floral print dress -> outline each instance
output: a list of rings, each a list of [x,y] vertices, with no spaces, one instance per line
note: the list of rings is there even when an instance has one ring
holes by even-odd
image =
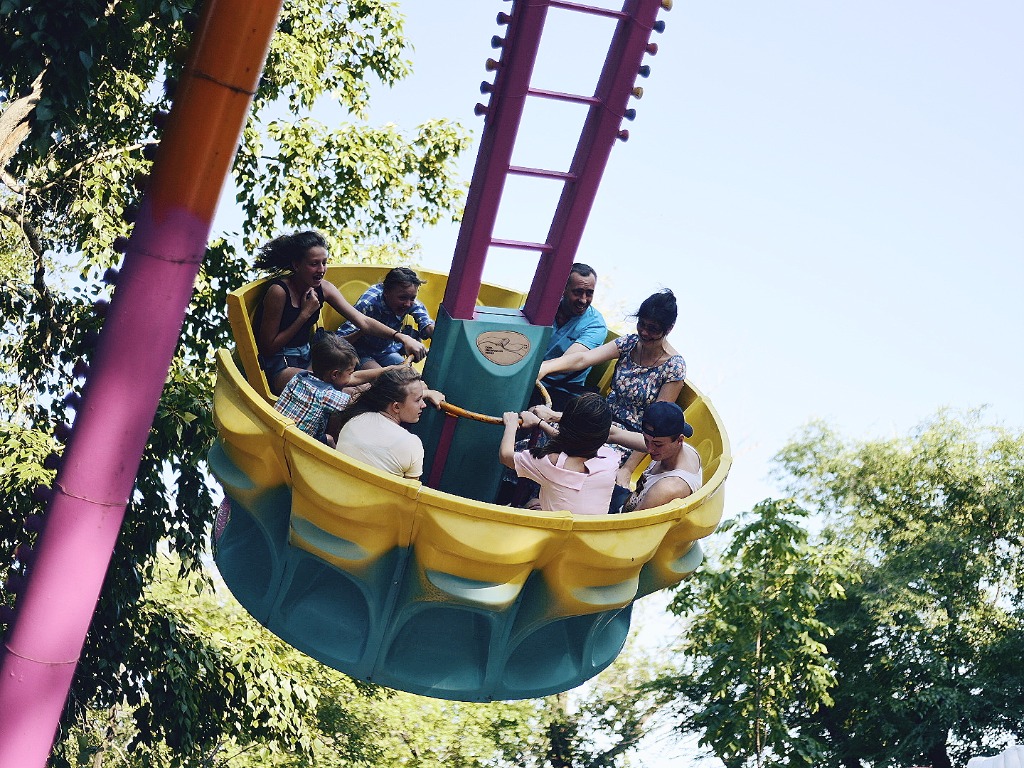
[[[664,383],[686,380],[686,364],[682,355],[673,355],[659,365],[649,367],[637,365],[633,359],[633,353],[639,341],[638,334],[630,334],[614,339],[620,353],[615,368],[608,400],[613,420],[617,426],[639,432],[644,409],[656,399]],[[614,446],[624,457],[628,457],[630,450],[619,446]]]

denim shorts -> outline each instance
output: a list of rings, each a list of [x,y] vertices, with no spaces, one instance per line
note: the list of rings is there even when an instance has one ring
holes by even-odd
[[[364,355],[360,355],[359,362],[359,367],[361,367],[371,360],[376,361],[380,366],[385,367],[392,365],[399,365],[403,363],[405,358],[399,352],[392,352],[388,353],[383,353]]]
[[[310,365],[310,346],[307,344],[300,347],[283,347],[277,354],[259,357],[260,365],[269,380],[288,367],[308,369]]]

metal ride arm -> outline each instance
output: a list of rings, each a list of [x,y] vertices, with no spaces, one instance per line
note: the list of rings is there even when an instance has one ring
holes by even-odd
[[[559,0],[517,0],[510,15],[499,14],[498,22],[508,24],[505,38],[494,37],[492,44],[504,50],[500,61],[489,60],[486,67],[497,72],[494,84],[483,83],[480,90],[491,94],[489,105],[477,104],[477,113],[485,115],[485,126],[451,268],[451,275],[442,304],[452,319],[472,320],[489,247],[537,251],[541,256],[524,312],[531,324],[551,325],[615,139],[627,140],[629,132],[620,130],[621,120],[634,114],[626,108],[638,73],[647,74],[641,63],[646,52],[653,55],[658,47],[648,43],[652,30],[661,28],[655,20],[660,8],[671,8],[670,0],[627,0],[620,12]],[[530,86],[548,8],[615,19],[616,28],[593,96],[559,93]],[[586,105],[588,112],[568,172],[511,166],[511,158],[528,96]],[[549,179],[564,184],[545,243],[533,243],[492,237],[505,184],[509,174]]]
[[[493,83],[484,82],[480,90],[491,95],[488,105],[478,104],[476,112],[485,116],[485,124],[447,287],[439,311],[432,349],[444,349],[444,359],[429,357],[423,371],[428,382],[464,407],[482,413],[502,410],[495,397],[498,389],[506,410],[524,405],[545,352],[557,307],[614,143],[629,136],[619,125],[636,114],[627,108],[629,98],[641,94],[633,85],[638,75],[646,76],[649,69],[641,65],[644,55],[657,53],[657,46],[648,42],[652,32],[664,28],[656,19],[659,9],[671,7],[669,0],[625,0],[621,10],[600,8],[566,0],[515,0],[510,14],[498,14],[498,23],[507,25],[505,36],[492,38],[492,45],[503,50],[500,61],[488,60],[486,69],[497,72]],[[559,93],[530,85],[546,19],[550,10],[603,17],[615,26],[593,95]],[[482,500],[493,500],[501,469],[486,465],[483,458],[495,454],[500,434],[451,419],[440,419],[427,414],[416,431],[428,448],[424,464],[428,486]],[[528,97],[578,104],[587,110],[575,151],[565,171],[511,165],[513,150]],[[561,192],[544,243],[494,237],[494,229],[508,176],[523,176],[561,184]],[[531,288],[521,313],[493,312],[477,305],[485,262],[490,248],[538,253],[539,260]],[[497,347],[507,342],[523,352],[515,361],[499,360]]]
[[[206,245],[219,193],[228,174],[282,5],[278,0],[205,0],[202,20],[193,38],[190,57],[177,89],[174,106],[126,253],[117,288],[95,351],[84,397],[55,482],[32,569],[7,636],[0,669],[0,768],[29,768],[45,765],[113,550]]]

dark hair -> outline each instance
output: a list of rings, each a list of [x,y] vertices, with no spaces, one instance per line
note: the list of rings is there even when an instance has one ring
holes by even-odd
[[[416,272],[410,268],[406,267],[395,267],[389,271],[382,282],[382,289],[387,290],[398,285],[410,284],[417,287],[426,283],[426,281],[419,278]]]
[[[342,370],[348,367],[357,367],[360,359],[353,346],[345,339],[333,333],[322,333],[315,336],[310,345],[311,368],[316,376],[321,379],[332,370]]]
[[[607,442],[612,421],[611,412],[606,401],[601,395],[594,393],[586,393],[568,401],[559,422],[559,432],[544,445],[531,448],[530,452],[536,458],[555,453],[565,453],[570,456],[586,458],[594,457],[602,445]]]
[[[410,366],[388,369],[377,378],[366,391],[362,393],[353,405],[343,411],[340,421],[340,426],[344,427],[351,419],[363,413],[376,412],[383,412],[391,403],[403,401],[408,394],[408,386],[414,382],[423,380],[421,374],[415,369]]]
[[[327,242],[323,235],[316,231],[308,230],[280,236],[263,245],[259,250],[254,262],[255,268],[276,272],[292,271],[294,263],[303,258],[309,249],[316,247],[327,248]]]
[[[592,276],[597,277],[597,273],[595,269],[584,263],[573,263],[570,269],[570,277],[574,272],[582,277],[587,277]]]
[[[665,289],[653,294],[643,301],[634,316],[638,318],[659,323],[666,333],[675,324],[678,313],[676,298],[673,292],[669,289]]]

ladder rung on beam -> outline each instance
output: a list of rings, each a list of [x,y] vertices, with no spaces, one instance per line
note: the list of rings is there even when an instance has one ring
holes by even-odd
[[[550,0],[549,7],[584,13],[592,15],[621,19],[629,16],[623,11],[584,5],[566,0]]]
[[[568,172],[557,171],[515,166],[510,166],[508,170],[510,174],[554,179],[566,181],[573,181],[577,178],[576,174]]]
[[[503,239],[495,238],[490,241],[491,246],[513,249],[537,251],[542,252],[549,252],[553,250],[553,246],[547,243],[540,243]]]
[[[600,104],[599,99],[593,96],[584,96],[536,88],[530,88],[526,91],[528,95],[555,100],[591,105]]]

